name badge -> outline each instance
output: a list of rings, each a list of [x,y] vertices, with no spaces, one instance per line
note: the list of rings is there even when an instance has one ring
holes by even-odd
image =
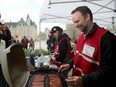
[[[82,53],[87,55],[91,57],[93,57],[94,51],[95,51],[95,47],[90,46],[86,44],[85,43]]]

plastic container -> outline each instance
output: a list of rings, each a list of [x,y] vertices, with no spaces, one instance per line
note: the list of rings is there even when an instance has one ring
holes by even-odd
[[[42,53],[40,57],[39,55],[37,61],[38,67],[43,67],[44,63],[44,57]]]
[[[50,66],[50,57],[48,56],[44,56],[44,66]]]

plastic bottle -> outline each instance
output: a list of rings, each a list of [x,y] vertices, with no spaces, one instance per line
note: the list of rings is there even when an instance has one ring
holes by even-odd
[[[44,57],[42,53],[41,56],[38,56],[37,63],[38,63],[38,67],[41,67],[39,68],[43,67],[44,61]]]
[[[40,67],[40,62],[39,64],[40,60],[41,54],[39,54],[38,57],[36,66],[39,67]]]

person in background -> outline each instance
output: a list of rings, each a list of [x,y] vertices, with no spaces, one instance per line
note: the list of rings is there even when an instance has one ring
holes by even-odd
[[[2,70],[1,63],[0,66],[0,87],[8,87],[8,85],[4,77]],[[0,42],[1,42],[1,39],[4,40],[3,38],[4,36],[3,32],[4,34],[3,29],[3,25],[0,21]],[[0,43],[0,44],[1,44],[1,43]]]
[[[3,25],[0,21],[0,39],[3,39],[3,34],[4,36],[3,31]]]
[[[4,24],[3,25],[4,38],[6,44],[6,48],[10,46],[11,44],[11,33],[8,27]]]
[[[47,46],[47,49],[50,50],[51,53],[54,53],[55,46],[57,41],[56,41],[55,37],[52,37],[54,36],[50,33],[48,36],[48,38],[46,42]]]
[[[54,64],[56,64],[59,68],[61,64],[64,64],[68,62],[66,61],[68,61],[72,58],[74,57],[70,55],[73,53],[70,54],[70,52],[73,52],[73,49],[71,49],[70,37],[65,33],[63,33],[63,29],[62,28],[58,26],[54,26],[51,30],[51,35],[52,33],[53,37],[55,37],[57,41],[54,51],[54,59],[53,57]],[[66,79],[69,71],[69,70],[62,72],[62,73]]]
[[[24,48],[27,49],[28,47],[28,42],[29,42],[27,38],[26,37],[25,35],[21,42],[24,44]]]
[[[33,50],[34,51],[35,44],[33,39],[31,38],[29,42],[29,48]]]
[[[67,64],[63,65],[59,68],[59,71],[63,71],[73,67],[73,76],[67,78],[66,81],[71,87],[116,87],[115,78],[116,80],[116,43],[116,39],[114,35],[109,31],[105,29],[100,27],[95,23],[93,23],[93,16],[91,10],[86,6],[80,6],[73,10],[71,14],[72,14],[72,20],[74,24],[82,33],[78,39],[77,41],[76,50],[76,54],[74,60],[73,59],[69,61],[68,62]]]

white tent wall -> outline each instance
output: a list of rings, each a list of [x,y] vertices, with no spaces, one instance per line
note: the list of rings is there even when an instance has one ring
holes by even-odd
[[[88,6],[92,11],[93,15],[94,22],[95,22],[100,25],[107,26],[109,26],[113,28],[112,26],[116,25],[116,0],[44,0],[43,6],[40,12],[40,22],[43,23],[72,23],[71,16],[71,11],[75,9],[76,7],[84,5]]]

